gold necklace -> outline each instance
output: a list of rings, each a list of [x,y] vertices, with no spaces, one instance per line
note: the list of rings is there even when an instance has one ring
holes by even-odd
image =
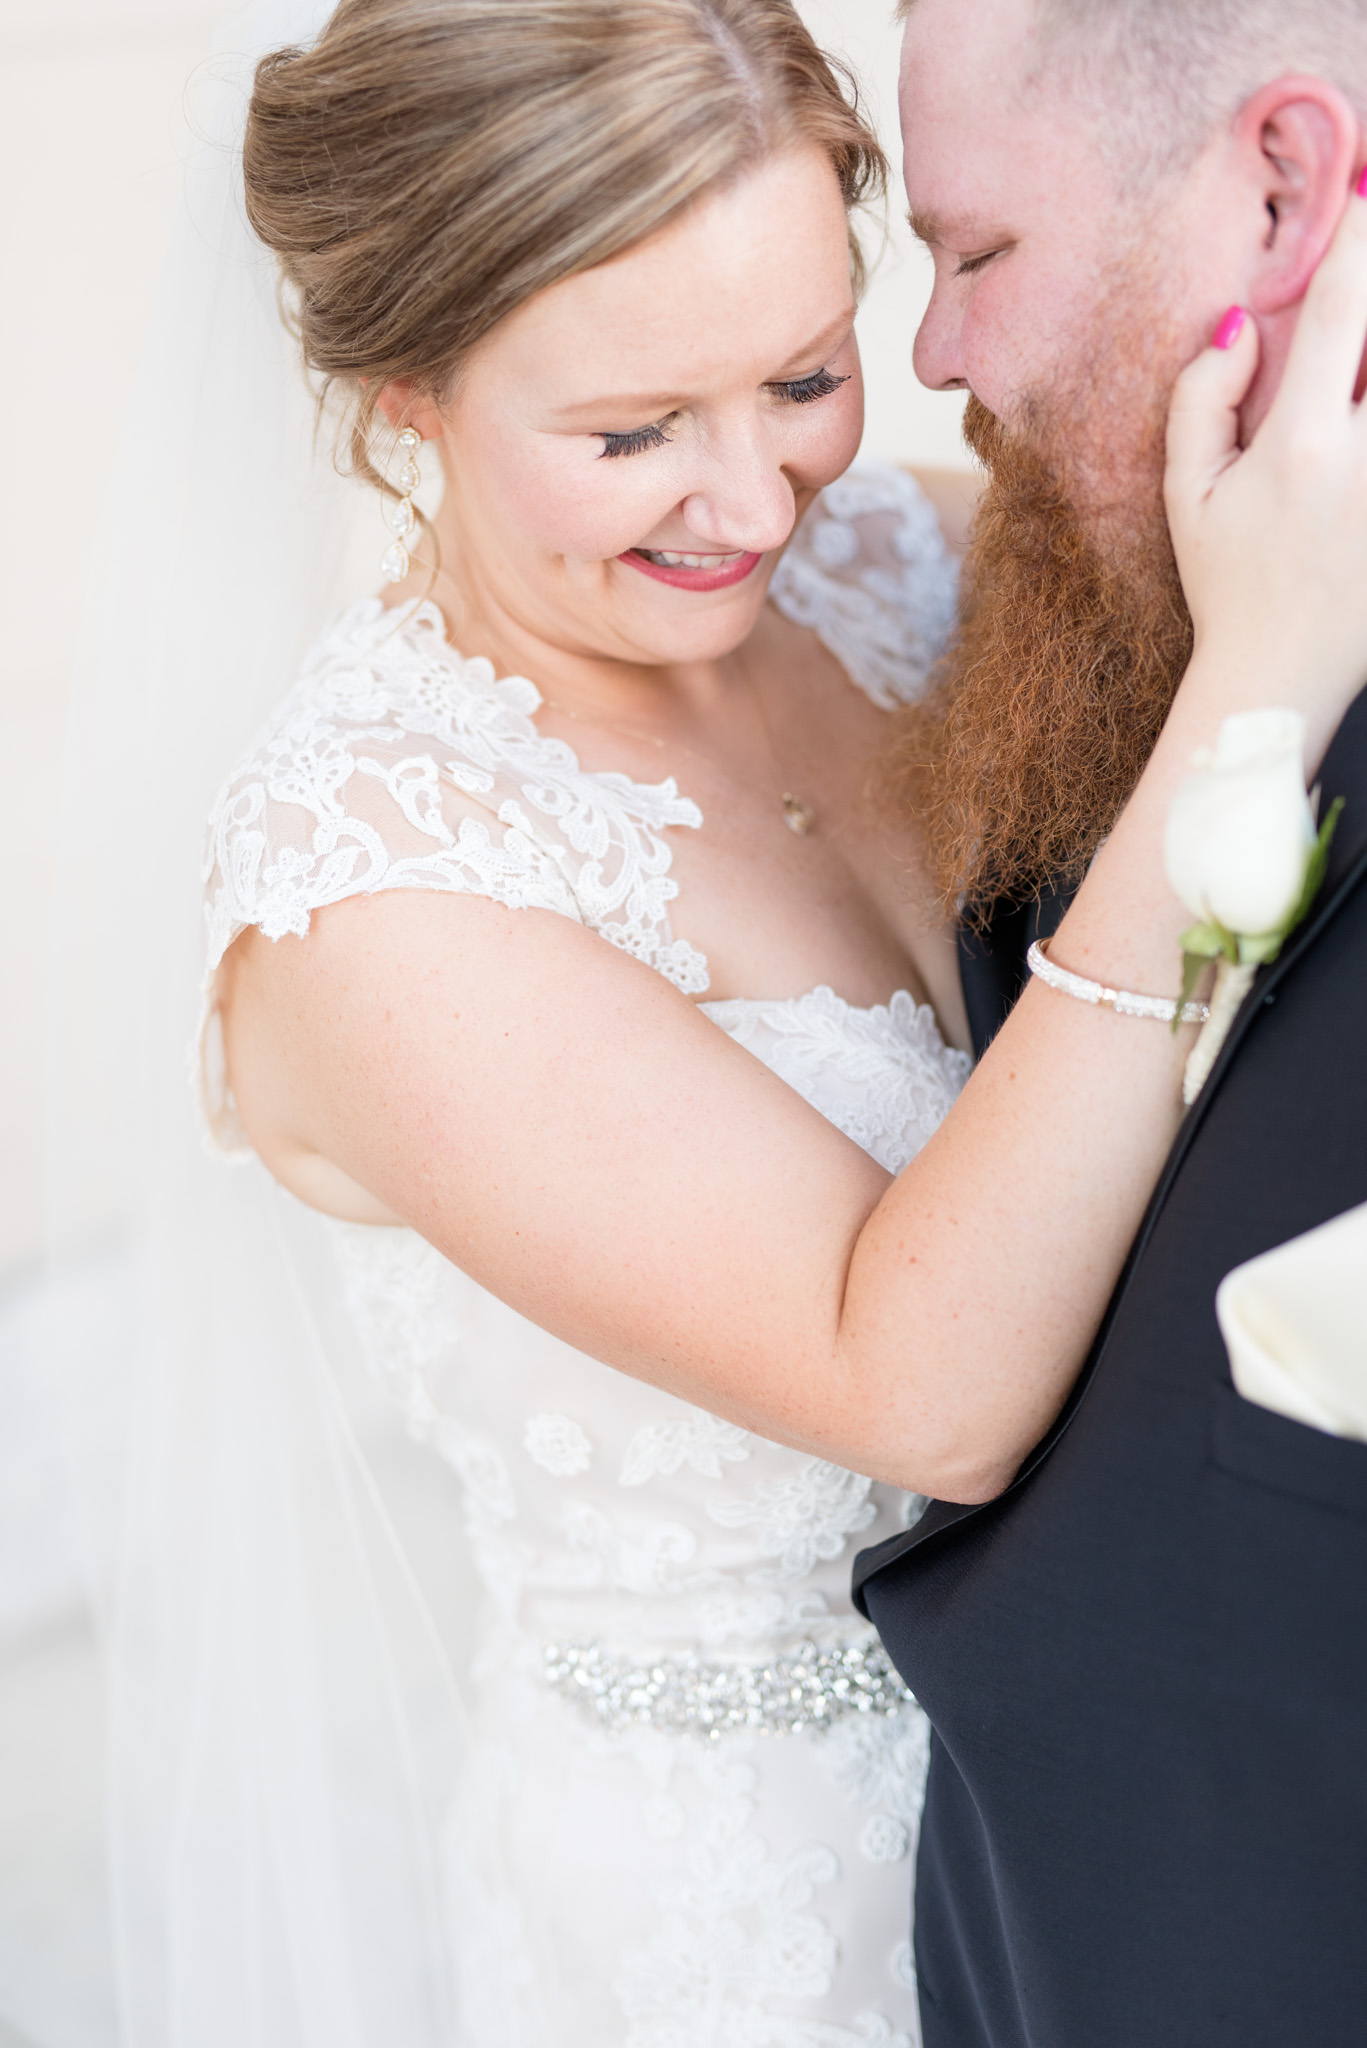
[[[736,663],[759,720],[784,823],[794,835],[804,837],[813,832],[817,824],[817,814],[813,807],[790,790],[781,788],[783,777],[763,701],[743,654],[737,651]],[[543,695],[541,702],[574,722],[595,724],[665,751],[669,743],[657,735],[646,734],[604,718],[587,718],[556,700]],[[717,763],[681,742],[675,742],[676,749],[715,768]],[[459,593],[453,579],[438,565],[434,576],[447,582]]]
[[[783,778],[762,698],[743,653],[737,652],[737,665],[742,673],[760,721],[776,787],[781,785]],[[789,790],[781,789],[780,804],[785,824],[793,834],[805,837],[816,828],[817,818],[814,808]]]
[[[558,701],[543,695],[542,702],[549,708],[576,723],[587,723],[616,732],[662,751],[668,749],[671,743],[657,735],[644,733],[609,719],[587,717]],[[790,791],[782,788],[779,798],[782,817],[787,828],[797,836],[807,836],[816,828],[817,816],[813,807]],[[772,770],[775,788],[780,789],[782,777],[768,722],[759,693],[745,663],[739,660],[738,665],[759,719]],[[674,749],[713,767],[717,765],[716,761],[681,742],[673,742]]]

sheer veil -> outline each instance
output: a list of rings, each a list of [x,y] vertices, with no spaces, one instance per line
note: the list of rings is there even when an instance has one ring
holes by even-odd
[[[341,1329],[328,1318],[336,1282],[313,1222],[252,1163],[229,1169],[205,1152],[186,1067],[200,1000],[200,840],[217,785],[293,675],[303,648],[341,599],[366,593],[353,568],[360,494],[334,477],[277,303],[274,268],[245,223],[237,149],[254,62],[269,48],[310,39],[330,11],[328,0],[258,0],[220,32],[198,107],[199,134],[102,527],[99,566],[75,686],[64,772],[54,964],[49,1223],[56,1287],[72,1300],[96,1269],[110,1289],[98,1317],[69,1331],[58,1362],[102,1639],[110,1725],[112,1889],[120,2036],[125,2048],[430,2048],[455,2040],[451,1942],[442,1920],[437,1827],[460,1756],[463,1726],[445,1644],[385,1501],[384,1470],[406,1454],[367,1405]]]

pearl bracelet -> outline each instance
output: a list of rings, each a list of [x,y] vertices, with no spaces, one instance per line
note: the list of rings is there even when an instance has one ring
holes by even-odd
[[[1108,987],[1097,981],[1074,973],[1050,961],[1045,954],[1045,941],[1036,941],[1028,948],[1027,963],[1030,973],[1051,989],[1091,1005],[1107,1007],[1119,1014],[1172,1024],[1178,1017],[1178,1005],[1174,999],[1137,994]],[[1185,1024],[1206,1024],[1210,1017],[1210,1005],[1199,1001],[1188,1001],[1181,1007],[1180,1021]]]

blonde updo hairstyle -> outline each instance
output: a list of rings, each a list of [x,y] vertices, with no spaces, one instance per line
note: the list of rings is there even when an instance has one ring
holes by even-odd
[[[312,48],[275,51],[257,67],[243,149],[246,208],[254,230],[280,261],[287,311],[318,389],[347,403],[338,451],[340,465],[388,492],[391,488],[373,452],[379,396],[392,381],[408,383],[417,401],[448,398],[467,354],[511,311],[559,280],[611,258],[646,237],[700,195],[733,179],[778,149],[807,143],[828,153],[848,209],[883,190],[887,166],[847,73],[820,51],[788,0],[343,0]],[[850,230],[855,282],[863,281],[859,244]]]

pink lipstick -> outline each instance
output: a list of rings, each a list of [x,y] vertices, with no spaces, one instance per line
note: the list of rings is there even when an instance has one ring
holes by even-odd
[[[760,553],[741,552],[711,557],[687,557],[682,560],[665,558],[674,551],[630,549],[618,557],[620,561],[670,586],[700,592],[720,590],[741,582],[751,574],[763,558]],[[709,560],[717,563],[715,567],[704,566]]]

